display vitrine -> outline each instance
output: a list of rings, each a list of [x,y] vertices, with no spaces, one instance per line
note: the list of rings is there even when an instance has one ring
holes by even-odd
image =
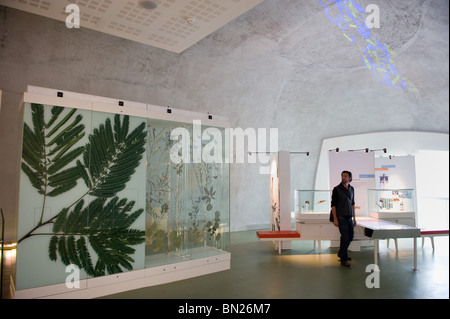
[[[296,213],[329,213],[331,205],[331,192],[328,190],[294,190],[295,210]]]
[[[167,123],[167,121],[149,121],[147,126],[146,181],[146,230],[145,243],[146,267],[151,267],[169,263],[200,258],[224,253],[229,251],[229,175],[228,164],[220,163],[207,163],[203,161],[199,163],[173,162],[170,155],[175,143],[170,137],[171,131],[180,127],[180,123]],[[192,137],[193,129],[192,124],[182,126]]]
[[[194,122],[198,114],[171,115],[164,109],[146,105],[134,107],[116,107],[107,99],[76,94],[76,98],[58,98],[55,90],[47,90],[43,94],[25,93],[23,107],[24,120],[23,131],[23,145],[20,180],[18,227],[17,268],[15,281],[16,297],[38,297],[73,292],[126,281],[135,281],[135,287],[171,281],[178,277],[194,276],[229,268],[229,163],[216,155],[214,160],[191,160],[196,147],[204,148],[210,142],[210,132],[221,134],[226,126],[226,121],[210,121],[203,127]],[[165,275],[170,271],[182,271],[160,280],[152,281],[152,277]],[[104,294],[97,289],[92,296]],[[213,142],[222,146],[223,141],[217,140]],[[187,275],[186,269],[196,268]],[[201,134],[196,143],[191,141]],[[216,269],[210,266],[215,263],[219,265]]]
[[[340,237],[339,229],[329,220],[331,207],[331,197],[332,191],[328,190],[294,190],[295,204],[295,216],[296,220],[295,224],[295,228],[301,235],[301,240],[314,240],[314,248],[316,240],[318,242],[319,254],[321,251],[321,240],[330,240],[332,246],[338,246]],[[354,239],[349,248],[351,250],[359,250],[362,245],[364,247],[366,238],[363,234],[355,233]]]
[[[368,192],[369,212],[369,216],[372,217],[410,226],[415,226],[415,194],[414,189],[369,189]]]

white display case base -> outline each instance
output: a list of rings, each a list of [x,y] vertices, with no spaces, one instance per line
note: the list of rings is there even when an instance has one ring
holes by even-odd
[[[213,273],[230,269],[231,253],[227,253],[220,255],[212,256],[184,262],[166,265],[96,278],[83,279],[79,281],[79,288],[69,288],[64,284],[60,284],[15,291],[14,298],[19,299],[86,299],[99,297],[131,290],[153,286]]]

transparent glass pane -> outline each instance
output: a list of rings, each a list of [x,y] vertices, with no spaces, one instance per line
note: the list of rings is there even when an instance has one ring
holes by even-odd
[[[147,185],[146,232],[146,267],[152,267],[222,254],[229,250],[229,165],[223,161],[223,153],[220,161],[208,163],[202,160],[194,162],[195,152],[193,129],[193,125],[148,120]],[[181,157],[185,151],[189,153],[189,160],[176,162],[169,154],[174,151]],[[172,130],[182,128],[179,139],[170,140]],[[183,138],[188,139],[187,148],[177,148],[176,143],[181,142]],[[211,140],[201,141],[203,149]],[[219,139],[218,143],[223,146],[224,141]],[[222,137],[224,132],[217,129]],[[217,152],[224,148],[217,147]]]
[[[69,236],[67,232],[68,226],[61,217],[73,208],[87,190],[79,178],[77,167],[77,161],[81,160],[84,146],[87,142],[91,124],[91,116],[90,111],[39,104],[25,103],[24,108],[24,126],[23,147],[20,180],[18,226],[18,238],[16,272],[16,290],[65,283],[68,275],[67,266],[72,263],[70,254],[75,242],[75,236]],[[84,278],[85,274],[80,274],[80,279]]]
[[[28,103],[24,104],[24,131],[22,165],[20,180],[16,289],[20,290],[56,284],[64,285],[68,279],[81,280],[222,254],[229,251],[229,166],[224,161],[224,130],[134,116]],[[171,134],[176,130],[182,133],[178,138],[171,139]],[[207,161],[202,160],[201,149],[206,149]],[[200,134],[197,141],[194,132]]]

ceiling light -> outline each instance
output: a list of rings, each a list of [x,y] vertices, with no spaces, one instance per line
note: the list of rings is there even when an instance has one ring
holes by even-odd
[[[197,22],[196,21],[194,18],[190,17],[186,17],[185,20],[187,24],[193,25]]]
[[[150,10],[156,9],[158,5],[155,2],[147,0],[143,0],[139,2],[139,4],[140,6],[145,9]]]

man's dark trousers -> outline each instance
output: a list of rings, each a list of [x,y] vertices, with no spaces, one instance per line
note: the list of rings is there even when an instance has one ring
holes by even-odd
[[[338,217],[339,229],[341,235],[340,242],[340,249],[337,255],[341,258],[341,262],[345,262],[348,261],[348,248],[354,236],[354,227],[352,217]]]

